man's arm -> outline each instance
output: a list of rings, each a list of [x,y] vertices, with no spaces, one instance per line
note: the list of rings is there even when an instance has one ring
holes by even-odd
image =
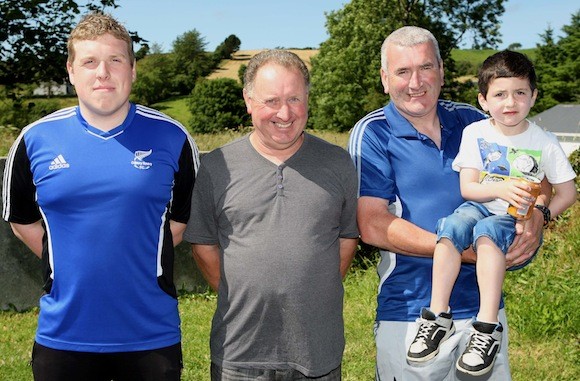
[[[414,256],[427,257],[432,257],[433,255],[436,243],[436,234],[423,229],[410,222],[396,216],[388,210],[388,200],[372,197],[364,196],[359,198],[357,218],[362,241],[373,246],[395,252]],[[462,262],[467,263],[475,263],[476,256],[471,246],[462,253]]]
[[[340,238],[340,272],[343,279],[346,275],[349,269],[353,259],[355,255],[358,242],[358,239],[354,238],[355,239],[349,238]]]
[[[218,245],[192,244],[192,254],[195,261],[203,276],[214,291],[218,290],[220,279],[220,250]]]
[[[374,197],[364,196],[359,198],[357,213],[357,219],[362,241],[373,246],[399,253],[418,256],[428,257],[432,257],[436,242],[436,235],[392,214],[388,209],[388,200]]]
[[[40,220],[31,224],[24,224],[10,223],[12,230],[16,237],[26,244],[37,257],[40,258],[42,257],[43,242],[42,242],[45,231],[41,220]]]
[[[170,220],[170,228],[172,235],[173,243],[174,247],[181,243],[183,236],[183,234],[185,230],[187,225],[173,220]]]

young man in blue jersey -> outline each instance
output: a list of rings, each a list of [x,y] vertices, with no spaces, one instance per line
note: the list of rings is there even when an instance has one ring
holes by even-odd
[[[419,367],[409,365],[406,360],[407,349],[416,334],[415,321],[422,307],[428,306],[431,288],[432,258],[436,242],[435,232],[437,220],[449,214],[464,201],[460,193],[458,174],[451,169],[451,164],[458,151],[464,127],[486,116],[472,106],[438,99],[444,79],[444,71],[437,41],[430,32],[422,28],[407,26],[394,31],[384,42],[381,51],[381,78],[386,93],[390,95],[390,104],[367,115],[354,126],[349,143],[349,150],[358,170],[359,186],[358,222],[362,240],[381,249],[381,260],[378,270],[380,278],[375,334],[377,353],[376,380],[461,380],[464,376],[455,370],[455,359],[466,346],[472,317],[478,313],[479,299],[474,265],[463,263],[451,300],[454,309],[457,333],[443,343],[438,356]],[[536,211],[532,219],[524,224],[522,234],[516,238],[506,258],[507,265],[516,265],[527,260],[539,246],[543,222],[542,212]],[[490,377],[491,380],[510,380],[510,373],[506,349],[502,348]],[[474,261],[474,252],[470,248],[463,253],[464,261]],[[504,340],[508,339],[503,305],[499,316],[504,326]]]
[[[357,184],[355,169],[346,150],[304,132],[308,116],[309,73],[303,61],[293,53],[282,50],[266,50],[251,58],[244,76],[244,97],[254,128],[251,133],[204,156],[192,198],[192,215],[183,238],[192,244],[194,258],[211,287],[219,294],[210,337],[212,381],[275,380],[341,381],[341,362],[345,343],[343,317],[343,279],[352,261],[358,240],[356,220]]]
[[[46,294],[41,297],[38,324],[32,355],[32,370],[36,381],[81,380],[107,381],[112,380],[180,380],[182,364],[180,322],[173,276],[173,246],[179,243],[189,217],[191,194],[198,165],[197,147],[183,126],[158,111],[130,103],[129,97],[136,72],[132,41],[126,29],[109,15],[94,13],[83,18],[71,33],[68,43],[67,71],[78,96],[78,106],[60,110],[25,127],[10,150],[4,174],[3,201],[3,218],[10,223],[15,234],[43,261]]]

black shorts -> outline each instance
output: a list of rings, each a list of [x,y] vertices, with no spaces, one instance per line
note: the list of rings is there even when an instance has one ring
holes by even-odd
[[[176,344],[168,347],[152,350],[130,352],[100,353],[81,352],[57,350],[43,346],[35,342],[33,348],[31,362],[35,381],[59,381],[68,380],[101,381],[180,381],[182,367],[183,369],[181,343]]]

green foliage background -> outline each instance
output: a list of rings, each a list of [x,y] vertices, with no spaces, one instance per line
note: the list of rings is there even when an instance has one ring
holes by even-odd
[[[235,129],[245,126],[249,120],[247,115],[245,103],[242,96],[242,87],[236,80],[227,78],[221,78],[213,80],[201,80],[195,87],[189,100],[189,109],[191,116],[188,124],[191,131],[195,133],[210,133],[222,130],[229,127]]]

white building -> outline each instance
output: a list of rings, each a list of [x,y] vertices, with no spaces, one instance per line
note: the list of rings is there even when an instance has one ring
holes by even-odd
[[[561,145],[568,156],[573,152],[580,148],[580,105],[576,104],[561,104],[551,108],[530,118],[529,119],[546,130],[556,135]]]

